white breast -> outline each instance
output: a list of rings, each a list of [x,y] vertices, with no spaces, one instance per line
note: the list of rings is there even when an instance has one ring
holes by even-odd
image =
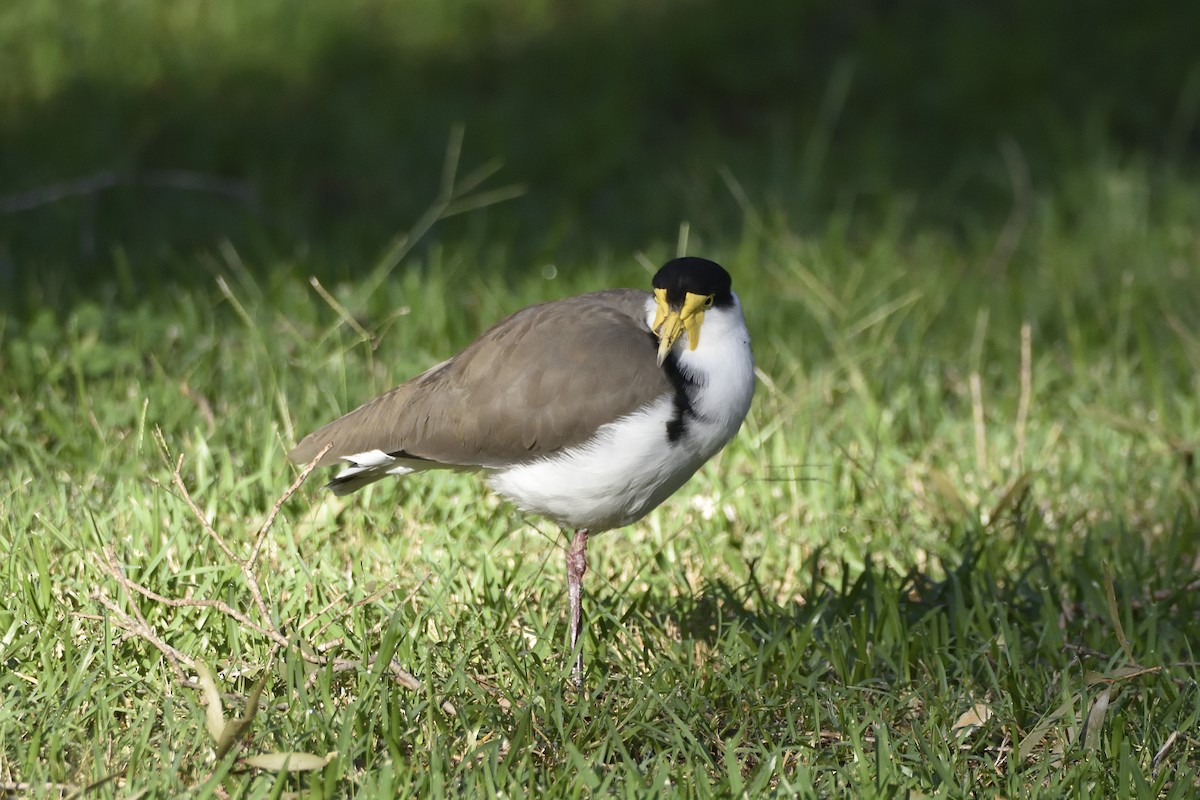
[[[689,426],[695,429],[694,441],[706,460],[718,451],[736,434],[750,407],[754,389],[754,364],[749,337],[739,299],[733,294],[733,307],[712,309],[706,312],[696,349],[689,349],[685,332],[675,347],[680,369],[703,387],[692,400],[696,418]]]

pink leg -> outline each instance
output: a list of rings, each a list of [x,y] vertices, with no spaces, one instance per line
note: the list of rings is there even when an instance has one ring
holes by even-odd
[[[585,529],[575,530],[574,536],[566,554],[566,559],[570,613],[570,643],[572,652],[577,653],[572,676],[577,686],[581,685],[583,673],[583,653],[579,641],[583,628],[582,611],[582,579],[587,570],[586,548],[589,532]]]

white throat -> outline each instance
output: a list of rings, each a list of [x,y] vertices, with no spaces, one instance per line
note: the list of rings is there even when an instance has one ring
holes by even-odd
[[[695,348],[692,348],[686,329],[671,349],[679,369],[692,382],[700,387],[691,397],[693,418],[689,423],[688,445],[706,461],[735,435],[750,407],[754,389],[754,364],[749,335],[739,297],[732,292],[733,306],[713,308],[705,311]],[[652,326],[657,305],[652,297],[647,301],[646,312],[647,325]]]

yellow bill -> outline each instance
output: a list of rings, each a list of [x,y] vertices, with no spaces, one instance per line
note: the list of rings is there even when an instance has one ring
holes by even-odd
[[[671,308],[667,301],[665,289],[655,289],[654,293],[657,305],[655,318],[652,327],[653,332],[659,337],[657,364],[661,366],[674,344],[686,330],[689,350],[694,350],[698,344],[700,328],[702,323],[705,309],[711,305],[711,296],[687,293],[681,308],[677,310]]]

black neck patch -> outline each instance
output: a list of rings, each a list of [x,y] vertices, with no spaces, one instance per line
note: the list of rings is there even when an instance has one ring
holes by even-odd
[[[678,365],[678,357],[672,352],[663,363],[663,369],[674,390],[673,403],[673,414],[666,424],[666,431],[668,442],[676,443],[685,435],[689,418],[693,416],[693,409],[691,399],[690,390],[697,388],[698,384],[685,375]]]
[[[705,296],[712,295],[714,299],[714,306],[731,306],[733,302],[731,287],[731,278],[728,272],[718,264],[706,259],[695,257],[681,257],[667,262],[655,275],[652,282],[653,289],[666,289],[667,303],[674,308],[681,307],[687,293]]]

